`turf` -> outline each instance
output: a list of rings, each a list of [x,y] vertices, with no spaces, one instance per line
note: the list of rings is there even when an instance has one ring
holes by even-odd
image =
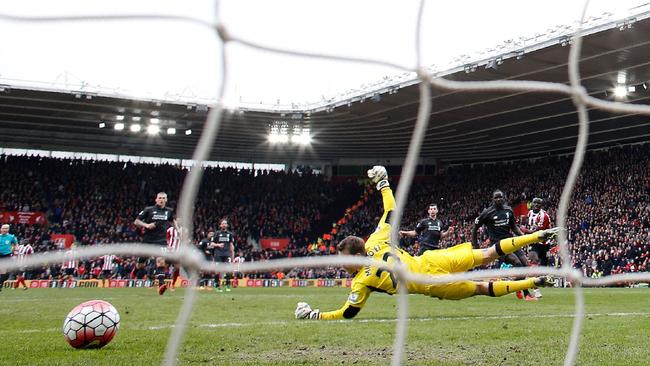
[[[217,364],[234,365],[338,365],[343,364],[366,365],[389,364],[395,327],[396,297],[375,293],[355,320],[328,322],[294,320],[293,315],[295,303],[302,300],[324,310],[331,310],[341,306],[348,292],[342,288],[241,288],[228,293],[202,292],[197,305],[179,357],[179,365]],[[182,290],[159,297],[151,288],[103,289],[71,289],[5,290],[0,293],[0,365],[149,365],[162,363],[165,346],[183,297]],[[544,289],[544,299],[536,303],[523,302],[512,295],[497,299],[480,297],[457,301],[443,301],[414,295],[409,297],[411,306],[405,365],[561,365],[567,348],[574,307],[572,290]],[[650,364],[647,346],[650,312],[647,308],[649,289],[586,289],[587,316],[582,334],[578,365],[637,365]],[[68,346],[60,332],[66,313],[78,303],[95,298],[107,300],[117,308],[122,318],[121,328],[112,343],[100,350],[75,350]]]

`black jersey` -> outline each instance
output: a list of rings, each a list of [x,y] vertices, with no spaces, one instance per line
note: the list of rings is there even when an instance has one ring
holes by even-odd
[[[203,252],[206,257],[207,261],[212,259],[213,248],[208,247],[213,242],[211,238],[206,238],[202,240],[201,240],[198,247]]]
[[[147,243],[152,243],[166,245],[166,230],[173,222],[173,210],[167,207],[161,208],[157,206],[148,206],[138,214],[137,218],[145,223],[155,223],[155,228],[150,230],[145,228],[144,230],[143,241]]]
[[[428,217],[419,222],[415,229],[416,232],[419,236],[420,247],[425,247],[427,250],[432,249],[440,249],[439,243],[441,236],[441,232],[443,229],[443,225],[441,220]]]
[[[492,205],[482,211],[482,213],[475,219],[475,225],[478,227],[485,225],[487,229],[489,238],[492,243],[498,242],[500,240],[506,238],[513,237],[511,229],[515,224],[514,214],[510,206],[505,205],[501,208]]]
[[[215,233],[213,240],[213,242],[220,244],[224,244],[224,248],[214,248],[214,257],[223,257],[227,256],[230,257],[232,253],[231,254],[230,247],[230,243],[234,243],[234,235],[230,231],[224,230],[220,230]]]

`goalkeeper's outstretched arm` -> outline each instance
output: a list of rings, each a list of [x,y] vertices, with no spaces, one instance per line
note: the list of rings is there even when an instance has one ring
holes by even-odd
[[[313,309],[305,302],[299,302],[295,311],[296,319],[332,320],[347,319],[352,319],[358,314],[365,304],[371,292],[366,286],[353,282],[351,291],[343,307],[337,310],[326,312],[322,312],[318,309]]]

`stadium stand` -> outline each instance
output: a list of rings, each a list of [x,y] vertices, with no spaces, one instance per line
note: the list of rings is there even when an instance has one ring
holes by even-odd
[[[381,209],[378,200],[368,200],[351,212],[348,208],[365,193],[354,178],[327,179],[308,170],[294,173],[242,170],[231,168],[207,168],[197,202],[195,221],[195,239],[203,238],[207,229],[214,228],[219,218],[228,217],[236,237],[236,250],[249,261],[331,254],[331,245],[348,235],[370,235]],[[174,207],[186,170],[176,166],[2,155],[0,159],[3,178],[0,182],[0,211],[46,211],[47,225],[17,225],[13,230],[21,240],[31,243],[37,252],[58,249],[50,238],[54,234],[73,234],[80,246],[100,243],[138,241],[140,236],[132,222],[139,209],[147,205],[157,191],[168,191],[171,197],[170,206]],[[626,146],[589,153],[574,195],[568,227],[575,267],[581,269],[586,276],[598,276],[625,272],[646,271],[650,260],[650,173],[647,168],[650,144]],[[433,176],[420,178],[413,184],[402,226],[411,228],[424,215],[428,203],[438,203],[444,223],[457,227],[455,235],[442,244],[448,246],[469,240],[472,221],[488,201],[490,192],[497,187],[503,190],[512,206],[528,202],[535,196],[544,197],[546,208],[553,219],[571,156],[556,157],[472,166],[465,165],[451,166]],[[323,269],[296,269],[280,274],[291,278],[340,278],[348,275],[336,267]],[[264,249],[251,245],[263,237],[288,237],[289,245],[284,250]],[[127,258],[116,263],[114,276],[121,278],[134,276],[135,261]],[[82,263],[85,278],[97,277],[101,262],[97,259]],[[61,268],[55,266],[37,271],[40,278],[56,277]],[[331,241],[323,235],[337,217],[343,217]],[[254,278],[273,278],[279,276],[277,272],[249,274]],[[403,240],[402,244],[412,253],[416,248],[411,241]],[[552,263],[559,264],[558,256],[551,256]]]

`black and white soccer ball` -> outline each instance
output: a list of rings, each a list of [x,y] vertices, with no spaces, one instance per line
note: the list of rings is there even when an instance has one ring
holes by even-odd
[[[110,342],[114,337],[119,329],[120,317],[114,306],[107,302],[102,300],[91,300],[78,305],[70,311],[65,320],[63,326],[63,333],[68,343],[75,348],[101,348]]]

